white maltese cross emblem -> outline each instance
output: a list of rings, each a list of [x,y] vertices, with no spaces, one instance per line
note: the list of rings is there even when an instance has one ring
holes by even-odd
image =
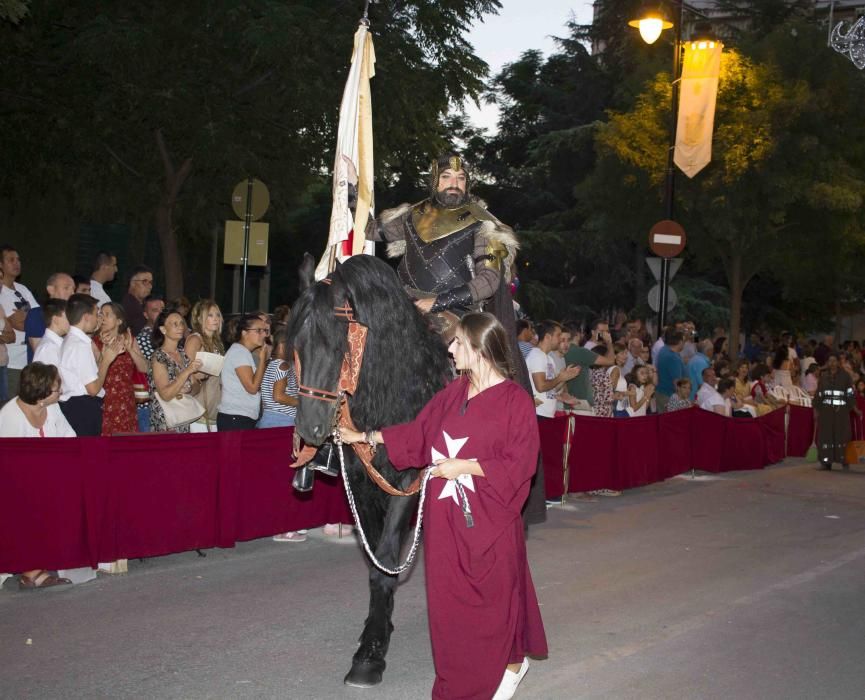
[[[449,458],[457,458],[460,450],[468,441],[469,437],[454,439],[443,431],[446,447],[448,453],[446,457],[433,447],[431,451],[433,462]],[[475,492],[472,475],[468,474],[462,474],[454,480],[448,480],[446,484],[438,498],[439,500],[451,497],[456,504],[460,505],[454,481],[458,481],[465,488]]]

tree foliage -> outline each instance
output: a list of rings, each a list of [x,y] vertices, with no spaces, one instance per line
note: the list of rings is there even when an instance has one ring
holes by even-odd
[[[833,313],[833,298],[855,298],[856,267],[864,259],[862,201],[865,170],[863,125],[858,110],[865,84],[850,64],[826,48],[822,29],[801,19],[798,4],[769,3],[750,13],[751,24],[724,52],[716,115],[712,162],[691,181],[678,172],[675,214],[689,232],[687,263],[681,279],[682,313],[693,313],[709,328],[728,315],[716,292],[726,286],[732,331],[737,332],[748,282],[758,279],[759,299],[753,299],[752,309],[799,328],[812,328]],[[593,56],[566,49],[546,60],[529,53],[495,79],[503,107],[498,148],[486,153],[485,169],[518,191],[510,200],[515,219],[525,230],[530,267],[521,270],[532,293],[529,304],[540,303],[545,312],[572,298],[597,310],[618,307],[643,310],[646,240],[649,227],[663,216],[663,197],[671,92],[669,71],[659,70],[657,60],[641,64],[642,48],[621,29],[636,11],[630,2],[603,2],[592,27],[570,26],[572,42],[591,40],[600,51]],[[555,100],[541,90],[553,65],[584,66],[567,89],[585,97],[591,113],[567,112],[570,123],[547,129]],[[821,268],[832,271],[815,292],[815,265],[818,260]],[[554,170],[552,164],[560,154],[572,166]],[[744,317],[752,325],[764,320],[749,310]]]
[[[30,4],[30,0],[0,0],[0,20],[6,20],[15,24],[19,23],[27,13]]]
[[[296,207],[327,205],[309,194],[327,181],[333,159],[339,106],[362,2],[343,0],[193,0],[186,2],[119,3],[100,0],[86,4],[44,0],[21,25],[0,27],[3,46],[0,104],[7,126],[0,135],[6,166],[0,178],[0,197],[39,197],[32,187],[58,192],[82,221],[132,221],[159,230],[169,292],[178,295],[201,261],[201,245],[226,218],[235,218],[228,206],[233,184],[249,175],[262,179],[271,190],[272,249],[281,264],[293,265],[305,248],[318,252],[324,248],[327,231],[292,228]],[[451,103],[481,94],[487,67],[464,39],[469,23],[499,7],[497,0],[457,0],[441,3],[420,0],[385,0],[369,7],[377,55],[376,76],[372,82],[377,178],[383,187],[415,187],[432,154],[448,140],[444,122]]]

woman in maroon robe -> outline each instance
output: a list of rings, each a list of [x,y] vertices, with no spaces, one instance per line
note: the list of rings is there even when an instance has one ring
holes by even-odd
[[[399,469],[435,464],[427,488],[424,512],[424,549],[429,623],[436,677],[431,697],[443,700],[503,700],[511,698],[528,668],[528,656],[547,656],[546,637],[528,565],[521,514],[536,467],[539,439],[534,403],[529,393],[508,378],[513,375],[504,330],[491,314],[468,314],[463,318],[449,349],[462,376],[434,396],[413,422],[363,434],[342,429],[342,440],[347,443],[364,440],[386,445],[391,462]],[[464,513],[457,483],[462,485],[471,516]]]

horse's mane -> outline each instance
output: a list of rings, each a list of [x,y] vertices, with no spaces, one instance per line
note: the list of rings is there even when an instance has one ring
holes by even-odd
[[[338,295],[345,294],[354,309],[356,320],[369,327],[368,338],[357,393],[350,403],[352,416],[357,426],[362,430],[398,424],[413,419],[436,392],[443,387],[450,372],[446,349],[442,340],[430,329],[405,292],[392,268],[373,256],[361,255],[350,258],[333,272],[332,298],[340,305]]]
[[[292,346],[302,336],[311,339],[315,344],[315,351],[340,359],[346,348],[346,336],[344,327],[334,315],[334,303],[329,285],[319,282],[307,287],[298,299],[292,310],[287,330],[287,336]]]

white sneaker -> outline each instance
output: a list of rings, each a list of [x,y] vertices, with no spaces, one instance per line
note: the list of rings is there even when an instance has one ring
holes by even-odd
[[[497,690],[492,699],[493,700],[510,700],[514,695],[521,681],[529,669],[529,662],[528,657],[525,657],[518,672],[514,672],[506,669],[503,677]]]

